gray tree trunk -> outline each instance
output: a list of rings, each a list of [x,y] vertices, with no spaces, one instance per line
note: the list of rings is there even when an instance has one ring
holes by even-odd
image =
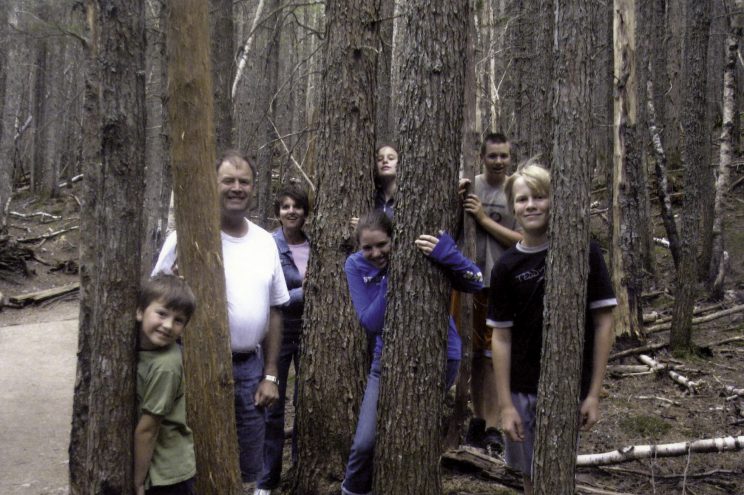
[[[366,339],[354,312],[343,271],[349,235],[349,218],[371,210],[373,191],[372,168],[367,165],[373,163],[377,61],[376,51],[377,37],[378,0],[332,0],[326,3],[325,66],[322,75],[320,106],[320,125],[317,143],[318,156],[316,205],[311,235],[312,245],[305,290],[302,372],[299,378],[299,403],[296,420],[299,455],[292,492],[299,495],[338,492],[336,481],[342,479],[357,418],[365,372]]]
[[[554,161],[551,177],[553,191],[549,231],[569,234],[551,236],[546,268],[546,285],[542,356],[538,396],[533,476],[536,494],[549,495],[574,493],[574,475],[577,445],[577,417],[584,338],[590,221],[586,213],[590,200],[590,163],[588,159],[589,113],[589,87],[590,19],[585,5],[567,0],[556,0],[553,86],[555,107],[552,122],[554,129],[553,153]]]
[[[142,201],[145,139],[144,118],[144,2],[123,0],[108,3],[104,6],[92,1],[87,2],[88,40],[86,78],[85,175],[81,227],[81,297],[77,376],[75,389],[70,448],[70,490],[72,494],[130,493],[132,489],[132,440],[135,421],[136,353],[137,332],[133,317],[139,283],[141,233],[139,218]]]
[[[212,73],[214,93],[214,112],[216,147],[220,152],[233,147],[232,128],[233,128],[231,88],[234,75],[234,64],[235,50],[233,14],[233,0],[209,0],[210,30],[210,40],[212,63]]]
[[[692,316],[697,293],[697,277],[699,272],[697,260],[700,243],[700,217],[702,210],[702,183],[706,178],[710,156],[707,137],[705,93],[707,77],[707,54],[712,5],[710,0],[687,0],[684,36],[684,60],[682,78],[682,144],[683,160],[685,164],[684,197],[683,209],[681,210],[679,262],[670,336],[670,345],[673,351],[684,352],[692,349]]]
[[[374,492],[386,495],[420,493],[435,495],[441,492],[439,460],[441,453],[441,417],[443,408],[449,292],[450,287],[443,273],[415,248],[414,241],[422,233],[435,234],[439,229],[453,231],[457,201],[457,172],[462,143],[462,121],[466,39],[469,11],[469,0],[408,0],[399,4],[401,16],[396,18],[396,30],[402,41],[394,80],[400,84],[392,89],[400,98],[396,106],[400,108],[398,122],[401,166],[397,196],[396,223],[391,263],[380,386],[375,454]],[[412,294],[416,294],[425,304],[411,304]]]

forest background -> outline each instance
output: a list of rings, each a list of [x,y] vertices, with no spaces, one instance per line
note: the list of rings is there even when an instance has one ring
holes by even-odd
[[[692,336],[694,302],[700,302],[697,312],[727,310],[726,336],[713,332],[707,342],[741,337],[741,199],[742,133],[740,125],[743,63],[739,45],[742,5],[733,1],[585,2],[579,10],[584,29],[556,53],[562,2],[464,1],[453,3],[450,25],[436,26],[437,19],[420,16],[421,25],[452,35],[452,46],[439,45],[444,65],[462,59],[437,118],[462,111],[465,124],[416,143],[409,123],[411,91],[431,85],[431,73],[411,71],[411,54],[430,53],[426,37],[409,37],[417,2],[260,2],[209,2],[210,57],[214,112],[214,150],[235,147],[245,151],[260,167],[254,221],[272,228],[272,194],[281,183],[296,182],[316,192],[317,213],[312,221],[317,245],[311,275],[317,277],[317,309],[345,294],[338,277],[340,262],[323,258],[338,249],[349,211],[370,207],[372,151],[376,142],[393,142],[402,150],[402,168],[421,180],[420,189],[410,184],[409,196],[422,199],[437,177],[415,167],[436,150],[456,167],[461,161],[467,175],[477,164],[473,145],[487,130],[499,130],[511,137],[516,161],[540,152],[557,173],[570,149],[559,146],[556,91],[562,77],[559,54],[572,54],[584,63],[583,104],[560,128],[586,130],[580,156],[591,202],[582,213],[607,250],[621,303],[617,312],[618,348],[648,344],[654,332],[644,322],[670,315],[670,335],[652,345],[671,344],[677,360],[698,359]],[[170,112],[168,33],[178,29],[162,2],[4,1],[0,12],[0,112],[3,121],[0,136],[0,265],[4,279],[12,280],[47,256],[74,273],[77,228],[81,228],[82,336],[103,316],[94,312],[97,289],[148,271],[166,234],[170,195],[182,164],[173,161],[175,119]],[[305,455],[292,489],[299,493],[313,492],[305,484],[337,482],[353,426],[364,374],[358,368],[332,385],[356,398],[341,407],[331,401],[326,425],[308,424]],[[740,364],[725,383],[731,387],[721,412],[735,428],[715,429],[715,436],[741,437]],[[105,73],[132,84],[107,114],[123,113],[144,132],[125,135],[128,126],[107,122]],[[722,469],[706,489],[741,489],[741,469]],[[308,376],[333,374],[320,346],[307,361]],[[112,168],[96,167],[102,153],[114,153],[113,137],[135,150],[112,161]],[[118,265],[110,279],[86,280],[86,258],[90,267]],[[318,328],[339,316],[334,311],[310,310],[305,316]],[[89,233],[100,222],[127,226],[128,235]],[[90,256],[114,237],[116,248],[92,262]],[[349,308],[341,318],[350,335],[359,334]],[[435,219],[454,226],[456,206],[445,196],[452,212]],[[83,443],[90,446],[110,440],[85,431]],[[338,342],[342,347],[360,348],[361,335]],[[22,235],[32,221],[47,222],[33,235]],[[329,445],[312,438],[320,432],[335,431]],[[720,353],[736,356],[741,350],[735,339]],[[98,15],[101,28],[91,36],[91,16]],[[89,453],[84,477],[106,477],[91,470]],[[51,204],[60,211],[28,217]],[[662,373],[655,364],[633,373]],[[682,382],[687,395],[694,396],[695,383]],[[120,255],[135,252],[141,255],[122,264]],[[127,315],[131,289],[118,311]],[[357,20],[347,39],[336,36]],[[121,112],[126,101],[137,103],[130,112]],[[187,171],[182,181],[201,184]],[[325,400],[307,389],[307,400]],[[349,75],[360,69],[365,76],[355,81]],[[403,474],[389,478],[405,486]],[[128,36],[119,25],[134,25]],[[353,353],[343,367],[353,368]],[[344,49],[352,62],[343,66]]]

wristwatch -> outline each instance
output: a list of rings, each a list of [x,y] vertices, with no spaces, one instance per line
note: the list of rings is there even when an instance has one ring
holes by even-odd
[[[268,374],[264,376],[264,380],[269,381],[279,386],[280,381],[279,381],[278,377],[277,377],[273,375],[268,375]]]

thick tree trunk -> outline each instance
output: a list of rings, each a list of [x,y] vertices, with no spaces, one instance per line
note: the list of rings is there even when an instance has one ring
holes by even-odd
[[[313,243],[308,269],[305,299],[302,372],[299,378],[299,401],[297,419],[299,456],[293,488],[295,494],[337,493],[339,487],[333,483],[342,479],[356,421],[363,386],[366,340],[349,299],[347,283],[342,274],[346,256],[344,246],[348,245],[349,218],[371,210],[375,115],[376,57],[379,0],[333,0],[326,3],[325,69],[323,73],[319,136],[317,145],[318,155],[316,211],[311,235]]]
[[[401,162],[393,253],[390,269],[390,285],[384,333],[385,341],[381,364],[381,380],[378,412],[374,483],[375,492],[388,495],[414,493],[441,494],[439,459],[441,452],[441,416],[443,409],[444,367],[446,356],[449,286],[442,272],[415,248],[414,241],[422,233],[435,234],[439,229],[452,231],[457,205],[457,170],[462,144],[462,119],[466,37],[469,12],[469,0],[408,0],[400,4],[402,16],[396,19],[396,29],[404,43],[400,48],[399,64],[395,68],[400,85],[393,92],[400,95],[398,124]],[[427,304],[410,304],[413,294]]]
[[[542,360],[538,396],[533,474],[536,494],[574,493],[574,473],[577,444],[577,418],[581,364],[583,352],[588,268],[589,217],[587,213],[590,201],[590,164],[588,160],[589,110],[589,75],[590,29],[587,5],[565,0],[556,0],[553,86],[555,106],[552,122],[554,130],[553,150],[554,164],[551,175],[553,189],[549,231],[560,235],[551,235],[547,261]]]
[[[392,109],[394,104],[392,100],[392,58],[395,0],[381,0],[380,4],[379,47],[376,101],[376,147],[386,143],[397,146],[397,138],[392,117]]]
[[[682,84],[682,150],[685,167],[685,186],[684,206],[681,212],[680,258],[677,273],[677,281],[670,339],[670,344],[673,351],[686,351],[692,349],[692,313],[697,293],[696,287],[698,270],[697,259],[700,242],[700,216],[702,209],[702,185],[708,168],[707,137],[705,122],[705,92],[707,76],[706,62],[711,14],[710,0],[686,0],[686,8],[684,45],[684,58]]]
[[[91,0],[88,4],[88,59],[86,83],[85,190],[81,219],[83,230],[81,250],[81,299],[78,366],[74,400],[70,455],[70,489],[73,494],[129,493],[132,489],[132,439],[135,420],[136,328],[134,317],[139,282],[140,246],[141,239],[139,218],[142,201],[144,153],[144,6],[142,1],[109,2],[104,7]]]
[[[12,49],[8,36],[8,17],[10,13],[9,2],[4,2],[4,8],[0,9],[0,43],[2,43],[2,48],[0,48],[0,212],[4,208],[12,193],[12,161],[7,159],[4,150],[5,136],[12,132],[12,127],[5,118],[6,88],[7,88],[10,53]],[[7,234],[6,219],[0,216],[0,236]]]
[[[613,311],[616,335],[639,340],[643,336],[642,313],[642,258],[641,233],[642,227],[647,221],[642,205],[645,188],[645,172],[642,161],[643,148],[637,123],[640,111],[639,100],[637,45],[638,40],[636,29],[637,21],[635,0],[615,0],[614,5],[614,136],[612,204],[612,267],[613,283],[619,306]]]
[[[216,159],[213,117],[213,97],[209,43],[208,4],[199,0],[170,2],[167,22],[168,86],[169,90],[168,109],[173,136],[171,154],[173,162],[176,223],[178,227],[178,248],[179,270],[191,286],[198,299],[197,309],[184,336],[184,360],[188,421],[193,431],[199,473],[196,492],[232,495],[241,493],[238,460],[237,434],[235,425],[233,382],[229,332],[228,328],[217,188],[214,165]]]
[[[234,47],[233,0],[209,0],[210,26],[210,40],[212,64],[212,74],[214,97],[214,112],[216,147],[220,152],[233,147],[232,130],[233,125],[231,87],[233,81],[235,48]]]

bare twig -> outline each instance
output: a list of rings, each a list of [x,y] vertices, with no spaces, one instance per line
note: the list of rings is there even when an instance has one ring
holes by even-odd
[[[267,115],[266,117],[272,126],[278,138],[292,162],[306,181],[314,194],[315,190],[315,186],[307,175],[304,171],[301,166],[296,160],[292,154],[284,141],[281,136],[273,121]]]
[[[36,237],[19,239],[17,241],[20,243],[28,243],[32,242],[43,241],[57,236],[67,232],[75,230],[79,230],[79,226],[73,226],[68,228],[59,230]]]

